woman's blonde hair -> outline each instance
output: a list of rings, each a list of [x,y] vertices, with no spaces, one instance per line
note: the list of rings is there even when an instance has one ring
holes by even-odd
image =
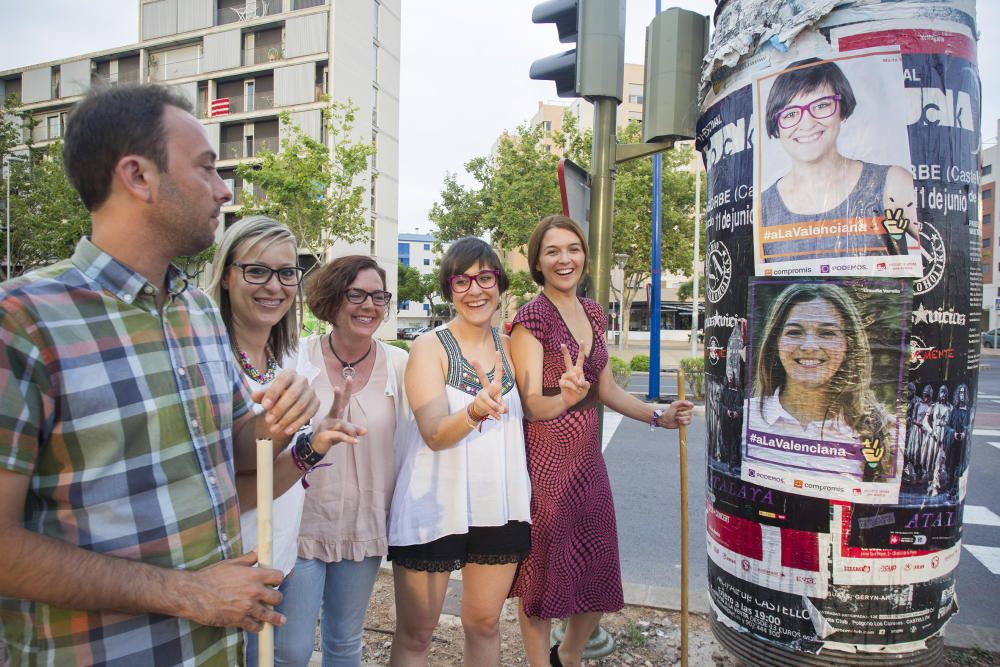
[[[298,255],[297,240],[288,227],[270,217],[257,215],[245,218],[230,226],[223,234],[209,270],[209,280],[207,291],[219,307],[235,354],[239,355],[232,330],[233,322],[232,311],[228,290],[222,287],[222,281],[229,266],[238,259],[238,254],[258,245],[262,251],[276,243],[291,243],[297,259]],[[276,360],[281,363],[285,354],[295,349],[298,342],[298,323],[296,309],[293,305],[278,323],[272,326],[268,339],[268,345]],[[301,282],[296,291],[301,299]]]

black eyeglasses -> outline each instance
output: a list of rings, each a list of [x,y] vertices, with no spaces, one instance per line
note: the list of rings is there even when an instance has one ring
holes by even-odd
[[[345,291],[345,295],[348,301],[354,304],[362,304],[370,296],[373,304],[380,307],[386,305],[391,301],[392,293],[384,290],[378,290],[370,292],[359,288],[350,288]]]
[[[500,273],[500,271],[495,269],[486,269],[473,276],[466,274],[456,274],[449,277],[448,282],[451,288],[452,292],[461,293],[467,292],[471,287],[473,280],[483,289],[489,289],[497,285]]]
[[[300,284],[304,271],[302,267],[283,267],[275,269],[259,264],[233,262],[232,265],[241,269],[243,279],[250,284],[260,285],[268,283],[273,275],[277,275],[279,283],[286,286],[296,286]]]

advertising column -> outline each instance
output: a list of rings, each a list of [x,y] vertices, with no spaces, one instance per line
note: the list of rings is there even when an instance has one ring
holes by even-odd
[[[714,626],[721,641],[737,654],[749,646],[829,660],[840,651],[855,665],[889,652],[919,664],[941,648],[940,633],[957,608],[954,589],[979,363],[981,288],[979,189],[980,97],[974,0],[844,1],[828,0],[717,0],[716,27],[705,73],[697,142],[708,173],[705,342],[709,459],[708,524],[709,584]]]

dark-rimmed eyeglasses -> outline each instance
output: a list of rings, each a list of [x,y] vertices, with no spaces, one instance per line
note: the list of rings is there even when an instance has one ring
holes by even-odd
[[[275,274],[280,284],[287,286],[297,286],[301,282],[304,272],[303,267],[283,267],[274,269],[265,265],[258,264],[233,262],[231,265],[241,269],[244,281],[250,284],[261,285],[268,283]]]
[[[815,120],[824,119],[834,115],[838,110],[841,95],[831,95],[815,99],[804,105],[789,105],[775,113],[775,119],[781,129],[789,129],[799,124],[807,111]]]
[[[459,293],[467,292],[471,287],[473,280],[483,289],[489,289],[496,286],[498,282],[500,271],[496,269],[486,269],[473,276],[466,274],[456,274],[449,277],[448,282],[452,292]]]
[[[346,299],[351,303],[356,304],[363,304],[368,297],[371,297],[373,305],[380,307],[385,306],[391,301],[392,293],[384,290],[378,290],[370,292],[359,288],[350,288],[344,291]]]

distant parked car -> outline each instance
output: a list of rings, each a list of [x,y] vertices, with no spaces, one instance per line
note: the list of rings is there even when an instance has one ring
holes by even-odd
[[[429,331],[433,328],[429,327],[424,327],[414,330],[411,334],[411,339],[415,339],[424,333]]]
[[[403,327],[397,329],[397,339],[402,340],[407,340],[411,339],[410,334],[418,328],[416,327]]]
[[[999,344],[1000,344],[1000,328],[997,328],[981,333],[982,347],[993,348]]]

